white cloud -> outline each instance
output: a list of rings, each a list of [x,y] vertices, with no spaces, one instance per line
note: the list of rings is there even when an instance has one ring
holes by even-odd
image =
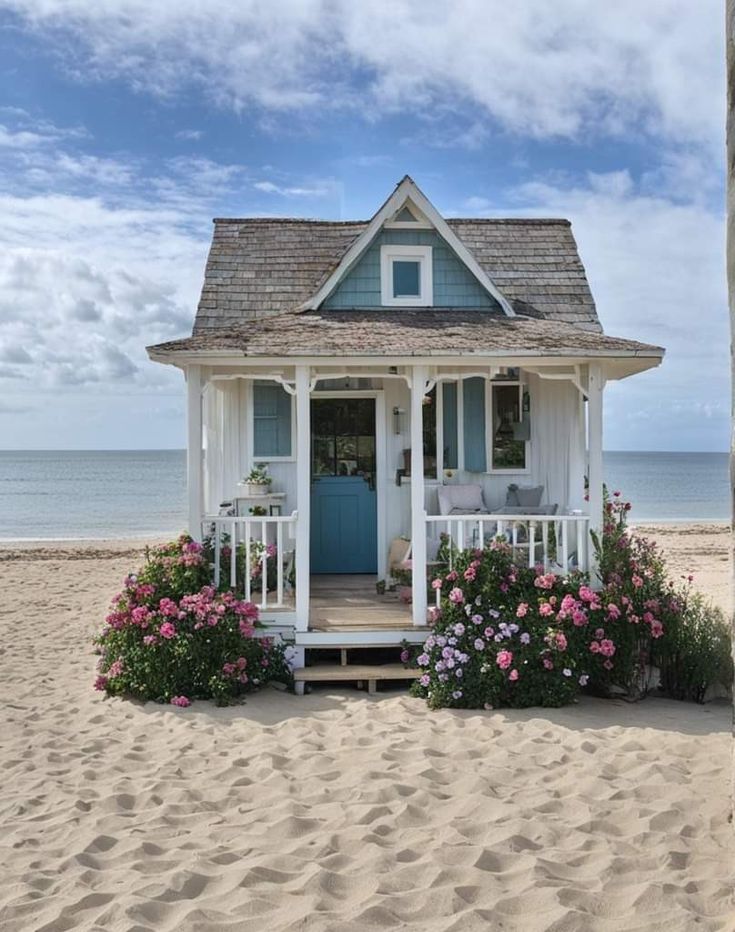
[[[253,187],[258,190],[264,193],[278,195],[284,197],[311,198],[317,198],[327,196],[334,191],[334,186],[326,183],[309,186],[288,186],[278,185],[270,181],[262,181],[254,183]]]
[[[717,0],[694,3],[666,0],[645,4],[630,0],[605,5],[585,0],[555,0],[552,15],[547,0],[508,3],[503,0],[419,0],[369,0],[359,3],[329,0],[287,0],[267,5],[254,0],[221,0],[216,12],[198,0],[119,0],[115,4],[80,0],[10,0],[6,4],[28,27],[73,38],[64,46],[69,66],[79,78],[122,77],[139,89],[162,95],[182,94],[196,84],[219,104],[239,110],[254,106],[270,111],[312,111],[349,107],[370,117],[392,110],[408,110],[436,117],[468,104],[470,136],[482,139],[481,119],[490,118],[514,132],[542,137],[559,135],[587,140],[592,136],[622,135],[635,127],[681,143],[703,144],[720,151],[723,119],[722,14]]]
[[[204,135],[203,130],[185,129],[175,133],[175,138],[180,140],[189,141],[198,141],[202,139]]]

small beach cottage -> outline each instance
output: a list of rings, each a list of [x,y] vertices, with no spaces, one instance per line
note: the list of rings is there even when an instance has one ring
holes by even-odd
[[[404,178],[370,221],[349,222],[246,218],[217,219],[192,337],[149,347],[150,359],[181,368],[187,380],[189,532],[195,537],[216,530],[216,576],[228,571],[238,586],[236,561],[224,567],[222,537],[245,548],[271,582],[256,589],[262,618],[303,646],[385,644],[422,640],[427,622],[427,585],[444,533],[459,546],[474,546],[502,533],[524,561],[560,570],[578,567],[594,571],[589,533],[602,525],[602,403],[605,384],[657,366],[664,356],[661,348],[603,334],[569,222],[561,219],[444,219],[410,177]],[[411,608],[376,594],[376,582],[412,570]],[[273,486],[248,487],[243,478],[259,464],[266,464]]]

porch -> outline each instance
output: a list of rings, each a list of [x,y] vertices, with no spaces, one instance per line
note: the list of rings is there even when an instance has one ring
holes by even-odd
[[[430,366],[399,361],[337,367],[324,362],[278,367],[262,363],[223,367],[188,366],[190,531],[194,537],[212,534],[216,581],[226,580],[258,605],[265,624],[294,631],[298,643],[347,640],[419,640],[425,635],[432,595],[426,583],[437,573],[450,570],[454,550],[483,546],[499,535],[509,543],[518,562],[558,572],[595,570],[589,532],[600,527],[602,515],[601,417],[604,377],[602,364],[539,359],[520,367],[518,359],[500,357],[487,366],[466,357]],[[267,462],[281,514],[237,507],[238,481],[254,464]],[[380,597],[375,584],[394,582],[389,559],[391,544],[401,538],[410,550],[410,606],[392,592]],[[485,507],[466,513],[441,513],[441,492],[469,486],[480,488]],[[542,509],[504,508],[509,486],[536,486],[545,497]],[[271,410],[260,405],[256,388],[271,385],[279,390]],[[504,441],[499,399],[508,404],[514,433]],[[358,426],[333,428],[334,408],[342,420],[352,418]],[[585,475],[589,486],[590,513],[585,510]],[[240,561],[227,558],[231,546],[241,554]],[[509,451],[519,462],[497,462]],[[273,451],[262,449],[265,436]],[[481,421],[475,417],[478,398]]]

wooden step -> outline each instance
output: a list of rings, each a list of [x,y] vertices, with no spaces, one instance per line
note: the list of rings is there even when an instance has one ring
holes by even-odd
[[[294,671],[294,676],[297,694],[303,694],[303,684],[307,682],[328,682],[332,681],[351,682],[356,681],[359,687],[363,681],[367,681],[369,694],[375,693],[378,680],[413,680],[422,675],[422,671],[418,669],[408,669],[399,663],[378,665],[360,664],[318,664],[314,666],[301,668]]]

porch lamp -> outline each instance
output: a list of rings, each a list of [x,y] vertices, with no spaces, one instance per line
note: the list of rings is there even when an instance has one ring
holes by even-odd
[[[401,433],[401,416],[405,413],[403,409],[397,406],[393,407],[394,433],[397,435]]]

